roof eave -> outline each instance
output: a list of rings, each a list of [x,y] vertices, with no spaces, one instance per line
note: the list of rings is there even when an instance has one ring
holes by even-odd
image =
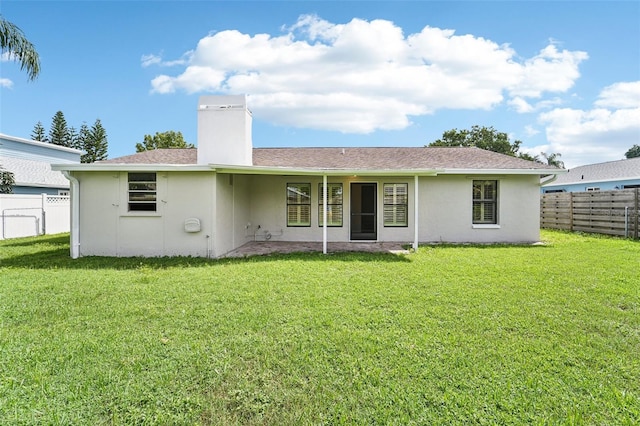
[[[60,145],[53,144],[53,143],[37,141],[23,138],[16,137],[0,133],[0,138],[15,142],[19,142],[22,143],[41,147],[59,151],[63,152],[67,152],[77,154],[83,154],[85,151],[69,147],[65,147]]]
[[[44,183],[22,182],[16,182],[13,186],[19,187],[23,187],[46,188],[69,188],[69,185],[67,180],[67,183]]]
[[[541,175],[539,176],[548,175],[552,175],[565,173],[568,171],[564,169],[504,169],[500,168],[492,169],[457,169],[444,169],[440,174],[453,174],[457,175],[461,174],[478,175]]]
[[[218,173],[241,174],[274,175],[312,175],[343,176],[347,175],[360,176],[437,176],[443,169],[345,169],[323,168],[274,167],[260,166],[235,166],[210,164],[210,167]]]
[[[51,169],[55,171],[140,171],[211,171],[210,167],[205,165],[185,164],[143,164],[121,163],[109,163],[105,164],[93,163],[86,163],[82,164],[51,164]]]
[[[585,184],[604,183],[619,182],[634,181],[640,179],[640,175],[636,177],[609,178],[611,179],[595,179],[581,180],[561,182],[560,183],[557,181],[548,186],[559,186],[574,185]]]

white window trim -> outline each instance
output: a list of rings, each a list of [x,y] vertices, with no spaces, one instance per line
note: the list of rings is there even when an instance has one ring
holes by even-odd
[[[409,227],[409,184],[406,182],[383,182],[382,187],[382,215],[383,227],[392,228],[405,228]],[[405,187],[406,204],[394,203],[385,203],[385,187],[391,185],[395,187],[400,185]],[[395,212],[398,206],[403,206],[405,209],[405,221],[402,225],[395,222],[391,223],[385,222],[385,208],[389,206],[392,207],[394,219],[396,215]],[[394,199],[397,194],[394,190]]]
[[[312,223],[312,217],[313,213],[312,206],[312,184],[309,182],[286,182],[286,197],[285,201],[286,205],[285,215],[286,227],[298,228],[311,227]],[[289,187],[293,185],[301,185],[308,186],[309,190],[309,199],[308,203],[289,203],[288,195]],[[300,222],[292,223],[289,222],[289,207],[297,207],[298,211],[298,217],[300,217],[300,212],[303,206],[309,208],[309,219],[308,223],[304,222]]]
[[[129,211],[128,205],[129,203],[129,187],[128,174],[131,172],[122,172],[120,175],[120,189],[121,199],[119,207],[120,213],[119,217],[158,217],[162,216],[162,211],[163,205],[167,202],[161,198],[161,193],[164,193],[164,184],[166,181],[166,174],[160,172],[156,172],[156,211]]]
[[[499,229],[501,217],[500,212],[500,202],[501,180],[497,178],[477,178],[473,178],[471,188],[472,219],[471,221],[472,229]],[[496,181],[496,194],[495,207],[496,223],[473,223],[473,205],[474,201],[473,196],[473,181]]]
[[[497,224],[472,224],[472,229],[500,229],[501,227],[501,225]]]
[[[326,205],[327,211],[326,217],[329,218],[329,210],[334,206],[340,206],[341,213],[340,214],[340,224],[327,223],[327,227],[332,228],[338,228],[344,226],[344,186],[342,182],[327,182],[327,203],[325,204],[323,198],[323,183],[318,184],[319,189],[318,200],[318,226],[322,228],[323,226],[323,204]],[[341,191],[340,195],[341,195],[340,203],[329,203],[330,195],[330,188],[333,186],[339,186]]]

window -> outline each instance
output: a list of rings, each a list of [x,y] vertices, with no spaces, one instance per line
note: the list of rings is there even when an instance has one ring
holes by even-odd
[[[327,227],[341,227],[343,224],[343,188],[341,183],[327,183]],[[323,210],[322,212],[324,196],[323,184],[319,184],[319,191],[318,222],[319,226],[323,226]]]
[[[56,195],[61,196],[70,196],[70,191],[68,190],[58,190],[58,194]]]
[[[404,183],[395,183],[393,184],[383,184],[383,201],[384,205],[383,209],[384,227],[404,227],[408,226],[408,184]]]
[[[598,187],[588,187],[587,186],[586,191],[598,191],[601,189]]]
[[[311,211],[311,183],[287,183],[287,226],[293,227],[300,226],[311,226],[311,221],[310,217]]]
[[[473,180],[473,224],[497,224],[497,180]]]
[[[157,196],[156,173],[152,172],[145,172],[143,173],[128,173],[128,211],[136,211],[155,212],[157,209]]]

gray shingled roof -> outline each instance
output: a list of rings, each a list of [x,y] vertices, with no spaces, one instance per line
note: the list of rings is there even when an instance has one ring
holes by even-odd
[[[570,169],[569,172],[558,176],[558,177],[551,185],[555,186],[559,185],[586,182],[599,181],[621,180],[628,179],[636,179],[640,178],[640,157],[636,158],[614,161],[581,166]]]
[[[332,169],[393,170],[432,169],[493,169],[548,170],[550,166],[476,148],[422,147],[403,148],[253,148],[253,166],[274,167]],[[119,164],[197,164],[197,149],[158,149],[104,161],[100,163]]]
[[[11,172],[14,174],[16,185],[21,186],[47,187],[62,188],[69,188],[69,181],[58,171],[52,171],[49,162],[44,162],[19,158],[9,157],[3,156],[0,160],[0,164],[2,168]]]
[[[102,164],[163,164],[197,164],[197,149],[193,148],[185,149],[175,148],[173,149],[158,149],[146,151],[130,155],[96,162]]]

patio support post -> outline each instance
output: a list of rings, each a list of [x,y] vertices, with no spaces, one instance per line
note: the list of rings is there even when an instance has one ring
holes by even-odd
[[[414,236],[413,249],[416,250],[418,249],[419,231],[419,197],[419,178],[417,174],[414,177]]]
[[[326,173],[323,177],[323,254],[327,254],[327,203],[328,205],[327,195],[328,191],[327,186],[327,177]]]

